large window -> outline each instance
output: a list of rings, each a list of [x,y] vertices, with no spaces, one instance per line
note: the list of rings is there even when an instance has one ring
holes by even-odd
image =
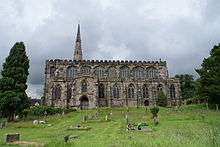
[[[81,92],[87,92],[87,84],[86,80],[83,80],[81,83]]]
[[[176,97],[175,87],[173,83],[170,87],[170,97],[171,99],[175,99]]]
[[[104,84],[100,83],[102,84],[99,84],[98,88],[98,92],[99,98],[104,98],[105,94],[104,92],[105,88],[104,89]]]
[[[116,78],[117,76],[117,72],[116,68],[112,67],[111,66],[108,70],[108,77],[111,78]]]
[[[74,78],[77,74],[77,68],[75,67],[70,66],[72,67],[68,67],[66,73],[68,78]]]
[[[158,92],[164,91],[163,90],[163,85],[161,84],[160,83],[157,87]]]
[[[67,100],[70,100],[72,95],[72,90],[71,85],[67,85]]]
[[[105,74],[105,69],[104,68],[99,66],[100,67],[96,67],[94,72],[95,74],[98,78],[104,78],[106,73]]]
[[[112,90],[113,95],[113,98],[119,98],[119,89],[117,85],[115,84],[113,87],[113,92]]]
[[[81,74],[90,74],[91,68],[92,67],[86,66],[82,66],[81,69]]]
[[[143,96],[143,98],[148,98],[149,97],[148,88],[146,84],[144,84],[142,88]]]
[[[51,66],[50,69],[50,77],[54,77],[55,75],[56,68],[53,66]]]
[[[134,89],[134,85],[132,84],[131,83],[128,87],[128,95],[127,93],[128,97],[129,98],[135,98]]]
[[[62,98],[61,97],[61,86],[59,85],[57,85],[53,87],[52,90],[52,99],[55,100]]]
[[[135,79],[139,79],[144,78],[144,69],[140,67],[135,67],[134,69],[133,67],[132,73],[133,71],[133,76]]]
[[[146,77],[149,78],[157,78],[158,76],[158,70],[152,67],[148,68],[146,70]]]
[[[119,73],[120,78],[129,78],[130,76],[130,69],[126,66],[124,66],[120,68],[120,72]]]

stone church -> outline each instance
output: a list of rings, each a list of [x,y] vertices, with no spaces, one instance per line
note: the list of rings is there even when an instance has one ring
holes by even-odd
[[[156,104],[159,92],[163,92],[167,99],[168,105],[174,105],[178,104],[180,97],[180,84],[178,79],[169,77],[166,61],[147,61],[107,60],[87,60],[83,59],[83,54],[81,45],[80,26],[78,26],[73,60],[62,60],[58,59],[46,61],[45,74],[44,97],[44,103],[49,106],[62,107],[78,107],[82,109],[98,107],[132,106],[141,106],[154,105]]]

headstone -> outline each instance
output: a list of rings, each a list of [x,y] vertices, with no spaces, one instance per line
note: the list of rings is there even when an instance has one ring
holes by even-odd
[[[108,115],[106,115],[105,118],[106,121],[110,120],[108,119]]]
[[[157,117],[154,117],[153,120],[155,126],[159,124],[159,121]]]
[[[87,114],[86,116],[85,114],[83,117],[83,122],[87,122],[88,118]]]
[[[34,120],[33,123],[33,125],[38,125],[39,123],[39,121],[38,120]]]
[[[0,129],[2,129],[6,127],[6,121],[1,121],[0,124]]]
[[[125,118],[126,124],[128,124],[128,115],[126,113]]]
[[[20,134],[18,133],[14,133],[16,134],[7,134],[6,137],[6,143],[10,143],[15,141],[19,141],[20,139]]]
[[[216,111],[218,111],[219,110],[218,105],[217,103],[216,105]]]
[[[46,122],[41,120],[40,119],[39,124],[46,124]]]
[[[69,136],[71,135],[67,135],[65,136],[64,137],[64,142],[67,143],[69,139]]]
[[[208,105],[208,103],[206,103],[206,109],[209,110]]]

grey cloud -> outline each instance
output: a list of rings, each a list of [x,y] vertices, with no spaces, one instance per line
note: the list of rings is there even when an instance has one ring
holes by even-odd
[[[220,19],[219,12],[220,3],[216,0],[182,0],[184,1],[169,0],[165,1],[161,0],[141,0],[137,1],[117,0],[97,0],[91,1],[87,0],[75,1],[70,0],[60,1],[56,0],[20,1],[19,3],[15,0],[10,1],[6,0],[2,0],[0,4],[0,63],[3,63],[10,49],[16,41],[24,41],[26,45],[31,64],[29,80],[29,90],[36,95],[42,95],[42,90],[39,85],[43,85],[45,60],[58,58],[67,59],[72,59],[77,22],[81,24],[81,32],[83,44],[84,57],[87,59],[107,59],[158,60],[161,58],[167,60],[170,73],[171,76],[180,73],[190,73],[196,75],[194,69],[199,67],[204,57],[208,56],[209,50],[220,41],[220,31],[219,27]],[[35,88],[41,90],[41,92],[36,92]]]

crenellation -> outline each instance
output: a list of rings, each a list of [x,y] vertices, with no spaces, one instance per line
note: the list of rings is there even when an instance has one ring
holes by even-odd
[[[44,90],[45,104],[58,107],[75,107],[86,108],[105,107],[120,106],[151,105],[156,104],[156,99],[159,92],[158,90],[158,86],[162,86],[160,88],[166,96],[170,104],[176,104],[180,99],[180,88],[179,79],[175,78],[169,78],[166,61],[154,61],[110,60],[88,60],[82,59],[82,53],[75,55],[74,60],[60,59],[46,60],[45,73],[45,85]],[[81,45],[78,44],[77,48],[81,50]],[[68,98],[69,103],[66,102]],[[137,92],[140,90],[141,93]]]

